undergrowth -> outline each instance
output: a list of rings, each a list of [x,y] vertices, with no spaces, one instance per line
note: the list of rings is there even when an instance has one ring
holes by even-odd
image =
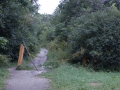
[[[0,67],[0,90],[2,90],[5,84],[5,80],[8,76],[8,70],[7,69],[2,67],[1,69]]]
[[[22,63],[21,65],[16,67],[16,70],[29,70],[33,69],[33,67],[29,65],[31,61],[30,62],[29,58],[25,58]]]
[[[48,57],[47,60],[44,65],[47,66],[53,66],[51,67],[56,68],[60,66],[60,65],[63,61],[66,62],[68,61],[64,61],[69,58],[70,54],[69,56],[69,53],[59,48],[57,49],[49,50],[47,57]]]
[[[86,69],[82,67],[82,66],[78,68],[74,66],[70,65],[68,65],[64,64],[50,72],[49,72],[42,75],[50,79],[51,79],[51,89],[49,90],[120,90],[120,84],[119,86],[120,80],[120,73],[118,72],[102,72],[104,71],[94,72],[96,71]],[[96,84],[95,86],[91,84]]]

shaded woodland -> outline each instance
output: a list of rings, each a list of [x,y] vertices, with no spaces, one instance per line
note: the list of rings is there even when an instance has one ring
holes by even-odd
[[[70,58],[71,56],[77,52],[82,52],[74,58],[72,58],[68,61],[67,62],[74,64],[83,64],[88,67],[89,66],[97,70],[103,69],[108,70],[119,70],[120,68],[120,0],[62,0],[52,15],[42,14],[42,15],[38,13],[39,6],[36,2],[38,1],[36,0],[4,0],[0,1],[0,65],[7,64],[11,61],[17,61],[18,55],[19,47],[23,40],[24,41],[25,41],[31,53],[36,53],[40,47],[46,47],[50,52],[50,57],[54,60],[58,61],[62,59]],[[55,63],[51,63],[54,65],[59,65],[59,62]]]

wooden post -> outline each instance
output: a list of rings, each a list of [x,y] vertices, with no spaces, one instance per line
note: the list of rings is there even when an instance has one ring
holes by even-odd
[[[87,56],[83,56],[82,58],[82,62],[85,67],[87,66]]]
[[[22,64],[24,51],[24,47],[21,43],[19,53],[18,63],[17,66],[20,66]]]

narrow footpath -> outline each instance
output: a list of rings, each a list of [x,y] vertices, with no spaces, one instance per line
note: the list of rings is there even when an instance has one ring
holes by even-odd
[[[39,77],[38,75],[44,72],[46,72],[46,70],[42,67],[38,68],[39,71],[33,70],[15,70],[15,68],[10,68],[8,69],[10,73],[10,76],[8,80],[6,80],[5,84],[6,82],[6,85],[5,90],[48,90],[49,86],[49,84],[50,80],[42,77]],[[40,52],[33,60],[36,66],[38,67],[39,65],[43,65],[46,60],[47,60],[47,56],[46,56],[48,51],[46,49],[42,48],[40,51]]]

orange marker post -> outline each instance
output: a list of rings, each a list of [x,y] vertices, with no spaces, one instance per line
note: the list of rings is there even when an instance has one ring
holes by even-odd
[[[17,66],[20,66],[22,64],[24,51],[24,47],[21,43],[19,53],[18,63]]]

